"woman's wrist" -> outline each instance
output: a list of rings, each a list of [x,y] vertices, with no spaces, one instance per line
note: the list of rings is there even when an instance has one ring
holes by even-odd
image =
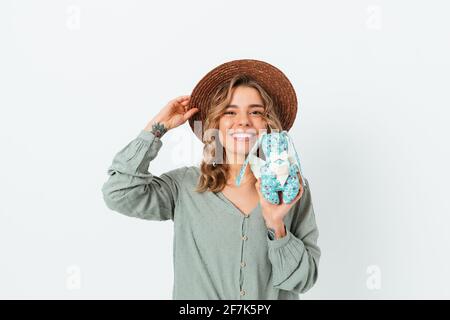
[[[269,231],[275,236],[275,239],[278,239],[283,237],[286,236],[286,232],[285,225],[283,221],[273,222],[267,222],[266,220],[266,226]]]
[[[161,138],[169,129],[166,123],[166,122],[158,120],[159,119],[155,119],[151,121],[150,121],[144,129],[146,131],[152,132],[156,137]]]

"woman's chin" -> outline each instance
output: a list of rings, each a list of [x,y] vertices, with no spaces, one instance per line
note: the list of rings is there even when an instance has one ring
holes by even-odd
[[[227,149],[228,158],[230,162],[229,163],[239,164],[243,164],[249,153],[249,148],[241,148],[243,149],[236,148],[238,149],[228,150]]]
[[[248,142],[247,143],[239,144],[235,147],[235,153],[242,154],[248,154],[251,148],[251,147]]]

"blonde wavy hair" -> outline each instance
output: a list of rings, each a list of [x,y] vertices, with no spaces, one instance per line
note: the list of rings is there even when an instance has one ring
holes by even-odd
[[[204,125],[204,136],[203,140],[204,144],[203,155],[203,159],[200,165],[201,174],[198,181],[196,192],[203,192],[208,191],[215,192],[219,192],[223,190],[229,177],[229,166],[226,161],[226,152],[224,147],[212,132],[217,133],[219,128],[219,122],[227,107],[230,103],[232,94],[235,88],[239,86],[243,86],[255,88],[259,93],[263,101],[264,109],[262,116],[267,123],[268,127],[267,129],[269,133],[273,130],[282,131],[282,125],[275,111],[274,101],[261,85],[250,77],[242,74],[238,74],[228,81],[222,83],[217,89],[212,99],[211,104]],[[217,160],[216,150],[222,150],[222,159]],[[214,159],[216,159],[216,167],[212,164]]]

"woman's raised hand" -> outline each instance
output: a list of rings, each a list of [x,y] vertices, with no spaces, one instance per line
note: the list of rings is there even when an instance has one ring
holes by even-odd
[[[183,124],[192,116],[197,112],[198,112],[198,108],[189,108],[190,95],[183,95],[185,96],[180,96],[168,102],[168,104],[160,110],[160,111],[147,125],[144,130],[151,131],[153,124],[157,122],[163,124],[167,130],[172,129],[179,126]]]
[[[299,191],[296,197],[288,204],[284,203],[281,196],[281,202],[278,204],[273,204],[266,200],[262,194],[260,189],[261,187],[261,178],[258,178],[255,184],[255,186],[259,196],[262,209],[262,214],[267,226],[271,227],[276,226],[283,224],[283,220],[291,208],[302,196],[304,191],[302,178],[299,172],[297,172],[298,180],[299,178],[300,187]]]

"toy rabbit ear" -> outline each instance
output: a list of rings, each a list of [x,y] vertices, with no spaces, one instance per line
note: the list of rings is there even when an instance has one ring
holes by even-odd
[[[245,170],[249,162],[249,161],[254,154],[256,158],[256,152],[261,142],[264,135],[266,135],[266,133],[262,133],[259,137],[258,139],[253,146],[248,155],[242,166],[239,174],[236,179],[236,186],[239,186],[242,178],[245,172]]]
[[[288,145],[289,154],[290,156],[293,152],[299,168],[300,174],[302,180],[302,184],[303,188],[305,185],[305,181],[302,170],[301,166],[300,159],[297,152],[296,151],[295,147],[291,138],[287,131],[283,130],[282,134],[284,134],[288,140],[289,146]]]

